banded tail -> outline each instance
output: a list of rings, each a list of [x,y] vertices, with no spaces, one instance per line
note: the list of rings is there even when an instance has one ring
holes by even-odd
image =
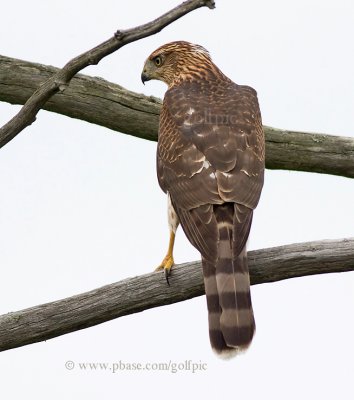
[[[212,348],[222,356],[230,356],[239,351],[245,350],[251,343],[255,330],[255,323],[251,301],[250,290],[250,283],[247,259],[246,245],[252,218],[252,211],[246,207],[231,203],[226,203],[222,205],[214,205],[214,211],[217,223],[218,236],[217,255],[216,263],[203,258],[202,260],[209,319],[209,335]]]

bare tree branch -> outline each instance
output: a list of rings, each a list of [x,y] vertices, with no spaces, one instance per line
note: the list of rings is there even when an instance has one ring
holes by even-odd
[[[97,64],[101,59],[117,50],[127,44],[145,37],[155,34],[171,23],[188,13],[198,8],[205,6],[212,8],[216,7],[213,0],[188,0],[155,20],[132,29],[124,30],[118,30],[113,37],[94,48],[78,56],[71,60],[60,70],[41,85],[27,101],[18,114],[0,129],[0,148],[11,140],[20,132],[34,121],[38,112],[43,106],[55,93],[64,91],[70,82],[74,75],[87,66]]]
[[[354,138],[350,137],[343,137],[323,134],[282,130],[270,127],[264,127],[266,138],[266,167],[270,169],[282,169],[321,173],[336,175],[350,178],[354,178]]]
[[[174,267],[170,280],[171,287],[167,285],[162,273],[152,273],[128,279],[68,298],[0,316],[0,351],[6,350],[45,340],[102,323],[109,320],[155,307],[170,304],[205,294],[200,262],[193,262]],[[320,241],[289,245],[248,252],[251,284],[259,284],[308,275],[338,272],[354,271],[354,238],[347,239]]]
[[[120,86],[98,78],[93,78],[79,74],[74,78],[65,92],[54,95],[50,100],[43,105],[44,109],[97,124],[123,133],[150,140],[157,140],[158,121],[161,105],[161,100],[154,97],[149,97],[129,91]],[[266,140],[266,167],[272,169],[282,169],[324,173],[354,178],[354,138],[310,133],[281,130],[265,126]],[[16,104],[24,104],[37,88],[60,71],[56,68],[6,57],[0,56],[0,100]]]

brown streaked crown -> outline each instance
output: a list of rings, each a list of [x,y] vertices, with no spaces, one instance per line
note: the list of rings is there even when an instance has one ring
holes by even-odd
[[[209,52],[202,46],[184,41],[175,41],[164,45],[155,50],[148,58],[145,63],[142,75],[143,82],[152,79],[157,79],[163,81],[170,87],[182,81],[197,78],[205,79],[211,75],[222,77],[224,79],[226,78],[212,61]]]

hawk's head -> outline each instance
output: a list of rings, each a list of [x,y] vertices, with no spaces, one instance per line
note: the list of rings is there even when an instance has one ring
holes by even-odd
[[[201,46],[183,41],[177,41],[163,45],[153,52],[148,58],[145,63],[141,77],[143,83],[148,80],[155,79],[163,81],[170,87],[178,82],[194,75],[202,76],[205,67],[213,65],[208,51]]]

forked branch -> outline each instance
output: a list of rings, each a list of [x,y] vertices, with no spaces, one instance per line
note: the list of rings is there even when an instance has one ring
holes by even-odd
[[[155,34],[171,23],[188,13],[198,8],[205,6],[211,8],[215,7],[213,0],[188,0],[155,20],[132,29],[124,30],[118,30],[113,37],[94,48],[74,58],[41,85],[26,102],[17,115],[0,129],[0,147],[4,146],[26,127],[34,121],[38,112],[43,106],[55,93],[64,91],[70,82],[74,75],[87,66],[97,64],[101,59],[117,50],[127,44],[148,36]]]
[[[146,96],[129,91],[118,85],[98,78],[94,78],[79,74],[73,78],[69,87],[65,92],[54,95],[48,102],[43,105],[44,109],[93,123],[124,133],[149,140],[157,140],[158,123],[161,104],[161,99]],[[266,142],[266,167],[272,169],[282,169],[324,173],[354,178],[354,138],[302,132],[297,132],[277,129],[265,126]],[[0,100],[16,104],[24,104],[32,94],[41,84],[60,71],[56,68],[6,57],[0,56]]]

